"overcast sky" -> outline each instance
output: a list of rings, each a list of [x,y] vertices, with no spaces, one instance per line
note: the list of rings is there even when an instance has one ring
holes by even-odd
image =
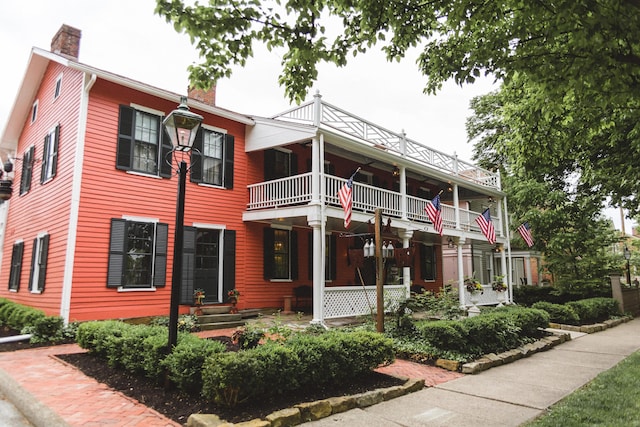
[[[80,62],[185,95],[188,84],[187,66],[198,60],[197,55],[187,36],[176,33],[172,26],[154,13],[155,0],[118,0],[98,1],[76,0],[25,0],[18,1],[0,1],[0,54],[3,64],[0,82],[0,125],[3,130],[25,72],[30,51],[33,46],[49,50],[52,38],[63,23],[81,30]],[[343,69],[325,65],[321,66],[318,80],[308,94],[309,100],[317,90],[323,96],[323,100],[394,132],[406,131],[407,137],[448,154],[456,154],[465,160],[471,160],[472,146],[466,140],[465,120],[470,115],[469,100],[497,88],[490,78],[462,87],[451,83],[435,96],[422,93],[427,80],[417,72],[416,55],[408,57],[401,63],[388,63],[380,53],[371,52],[352,61]],[[277,82],[280,66],[280,56],[257,48],[258,53],[243,69],[237,68],[231,77],[219,82],[217,88],[217,106],[250,115],[270,116],[290,108],[282,89]],[[619,213],[611,216],[619,224]]]

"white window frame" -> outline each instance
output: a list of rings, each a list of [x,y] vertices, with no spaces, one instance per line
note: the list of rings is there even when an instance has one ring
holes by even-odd
[[[32,124],[36,122],[38,113],[38,109],[39,101],[40,100],[36,99],[32,106],[31,113],[31,122]]]
[[[61,72],[58,76],[55,83],[54,90],[54,97],[53,95],[54,102],[60,96],[62,88],[62,83],[63,73]]]
[[[38,289],[39,276],[40,270],[40,266],[43,261],[41,258],[41,247],[43,239],[49,234],[46,232],[40,232],[36,237],[36,245],[34,245],[33,250],[36,254],[34,260],[34,261],[30,267],[31,269],[30,273],[31,280],[28,285],[30,293],[35,294],[39,294],[43,293]]]
[[[153,260],[155,260],[157,241],[157,235],[158,225],[160,221],[159,218],[155,218],[132,216],[122,215],[122,219],[133,222],[152,223],[154,224],[154,233],[153,250],[151,255]],[[152,284],[151,286],[143,288],[129,287],[122,285],[117,288],[117,292],[154,292],[157,290],[156,286]],[[155,270],[156,266],[154,261],[152,265],[151,277],[155,277]]]
[[[48,147],[43,147],[43,153],[47,151],[47,158],[42,160],[46,164],[45,175],[42,180],[43,184],[47,182],[53,178],[53,161],[57,154],[54,150],[57,142],[56,136],[57,138],[56,129],[59,127],[56,124],[48,133],[49,138],[48,141]]]

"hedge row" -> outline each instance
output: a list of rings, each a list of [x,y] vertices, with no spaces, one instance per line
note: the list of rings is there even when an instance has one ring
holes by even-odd
[[[329,384],[336,384],[350,381],[382,364],[391,363],[395,358],[392,340],[377,333],[365,331],[347,332],[331,331],[320,335],[296,334],[281,343],[269,342],[256,348],[235,353],[225,353],[213,355],[204,363],[202,395],[222,404],[232,406],[241,401],[251,398],[260,398],[269,394],[281,394],[301,388],[316,387]]]
[[[436,348],[441,350],[472,354],[482,354],[505,351],[517,347],[523,339],[537,337],[541,334],[540,330],[547,327],[549,323],[549,315],[543,310],[513,307],[505,308],[484,312],[478,316],[457,320],[424,321],[416,323],[416,328],[420,336]]]
[[[611,298],[597,297],[568,302],[565,304],[555,304],[543,301],[538,302],[533,304],[532,307],[544,310],[549,313],[551,322],[575,325],[594,323],[607,319],[613,316],[617,316],[621,315],[618,303],[615,299]]]
[[[229,405],[234,405],[243,399],[291,391],[301,387],[312,387],[348,381],[380,365],[395,360],[392,341],[377,333],[361,331],[355,332],[332,331],[317,335],[299,333],[282,342],[268,342],[253,349],[225,353],[225,346],[217,341],[201,339],[191,334],[179,333],[177,346],[167,355],[168,336],[166,328],[146,325],[132,325],[117,321],[93,321],[79,325],[76,339],[79,345],[91,353],[106,358],[110,366],[118,367],[162,382],[166,377],[179,388],[190,393],[200,393],[207,398]]]
[[[65,327],[63,319],[59,316],[46,316],[44,312],[35,308],[19,304],[7,299],[0,298],[0,326],[6,326],[14,330],[19,331],[24,334],[31,334],[30,343],[53,342],[57,342],[69,339],[73,339],[75,333],[73,326]]]

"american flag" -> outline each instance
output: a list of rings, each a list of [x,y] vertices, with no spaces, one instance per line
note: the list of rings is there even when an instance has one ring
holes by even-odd
[[[345,229],[348,229],[351,221],[352,207],[352,195],[353,179],[356,174],[360,168],[359,168],[338,191],[338,196],[340,203],[343,208],[344,212],[344,223]]]
[[[443,234],[443,227],[441,210],[440,195],[438,194],[430,201],[428,201],[425,207],[425,210],[430,220],[433,224],[435,229],[441,237]]]
[[[481,215],[476,218],[476,221],[480,227],[482,232],[485,236],[490,244],[494,244],[496,240],[496,235],[494,226],[491,219],[489,208],[487,208]]]
[[[534,244],[533,238],[531,232],[531,228],[528,222],[525,222],[519,226],[517,230],[520,234],[528,246],[528,247],[532,247]]]

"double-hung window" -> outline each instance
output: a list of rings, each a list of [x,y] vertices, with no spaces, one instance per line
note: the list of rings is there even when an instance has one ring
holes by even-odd
[[[270,149],[265,151],[264,156],[264,168],[265,180],[272,180],[292,176],[297,174],[297,158],[296,154],[289,150],[281,149]]]
[[[58,125],[45,136],[44,142],[42,164],[41,171],[41,177],[40,182],[44,183],[50,180],[55,176],[57,168],[58,148],[58,144],[60,127]]]
[[[24,152],[22,158],[22,170],[20,186],[20,195],[27,193],[31,187],[34,159],[35,152],[35,148],[36,147],[32,146]]]
[[[234,137],[226,133],[222,130],[203,125],[199,131],[194,142],[192,153],[191,180],[193,182],[218,186],[230,189],[233,188],[234,150]]]
[[[168,137],[164,137],[164,131],[162,125],[163,118],[161,113],[139,107],[135,108],[129,106],[121,105],[119,114],[118,139],[116,166],[119,169],[166,177],[171,177],[171,164],[166,161],[169,154],[172,149],[171,143]]]
[[[420,245],[421,275],[421,279],[428,281],[434,281],[437,275],[436,262],[436,254],[434,246]]]
[[[297,279],[298,273],[298,260],[297,233],[292,230],[276,228],[264,228],[264,278],[267,280],[293,280]]]
[[[44,291],[46,274],[46,270],[49,244],[49,234],[42,234],[33,240],[33,248],[31,266],[29,281],[29,291],[35,293],[41,293]]]
[[[20,279],[22,268],[22,263],[24,248],[24,241],[19,241],[14,243],[12,251],[12,255],[11,262],[8,289],[12,291],[18,291],[20,286]]]
[[[107,287],[115,287],[123,289],[141,289],[165,286],[166,278],[167,237],[168,229],[167,224],[141,220],[111,219],[111,226],[110,250],[107,283]]]

